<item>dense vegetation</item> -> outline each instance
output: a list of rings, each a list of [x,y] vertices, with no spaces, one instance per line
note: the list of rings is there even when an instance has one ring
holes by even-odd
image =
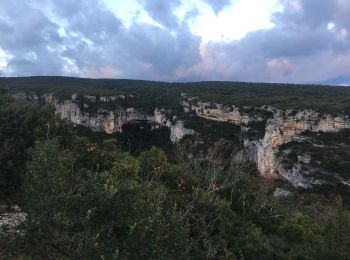
[[[0,181],[0,200],[4,198],[8,198],[15,194],[21,181],[21,177],[25,170],[25,165],[30,156],[28,149],[34,145],[34,141],[40,139],[49,138],[53,135],[59,135],[64,132],[68,133],[69,131],[66,125],[60,122],[55,118],[52,108],[45,106],[40,107],[32,104],[19,102],[9,98],[0,95]]]
[[[339,259],[349,257],[347,241],[350,230],[350,214],[342,209],[341,202],[337,198],[338,207],[328,207],[335,201],[304,194],[295,194],[293,198],[285,199],[276,199],[270,196],[271,184],[265,185],[247,169],[232,169],[224,170],[211,167],[207,162],[194,162],[177,166],[169,163],[164,152],[155,148],[144,152],[137,158],[118,152],[114,141],[105,141],[101,147],[95,147],[86,140],[76,137],[72,143],[63,145],[56,139],[36,142],[31,161],[27,165],[23,186],[23,210],[28,213],[28,219],[23,225],[23,234],[16,239],[1,241],[4,247],[3,256],[14,257],[19,255],[36,259],[44,259],[49,256],[54,259],[79,258],[92,259],[133,258],[161,259],[168,258],[183,259],[214,258],[279,259],[283,258],[301,259],[337,257]]]
[[[114,136],[110,139],[103,135],[95,135],[83,129],[73,129],[55,117],[50,107],[30,105],[0,95],[0,178],[2,203],[18,204],[28,215],[27,220],[19,227],[21,232],[0,235],[0,258],[48,259],[333,259],[350,259],[349,245],[350,219],[349,204],[335,191],[325,195],[295,190],[281,181],[268,181],[257,176],[255,166],[234,167],[228,164],[216,164],[204,157],[197,159],[174,156],[175,152],[185,154],[182,145],[163,144],[166,152],[150,145],[157,139],[146,127],[142,133],[133,128],[122,136]],[[203,125],[203,144],[210,141],[221,142],[220,135],[229,138],[236,144],[240,142],[239,130],[233,126],[215,122],[210,124],[204,120],[196,118],[188,123]],[[291,195],[286,197],[272,196],[277,186],[290,190]],[[145,132],[150,139],[141,146],[137,144]],[[159,129],[157,136],[168,134]],[[318,137],[325,142],[332,137]],[[216,131],[208,131],[212,126]]]
[[[276,84],[256,83],[224,82],[173,83],[131,80],[93,79],[85,79],[61,77],[30,77],[28,78],[0,78],[0,86],[12,90],[16,90],[40,92],[45,92],[52,91],[59,92],[64,95],[69,95],[76,93],[101,96],[105,95],[128,94],[135,94],[137,102],[134,100],[124,100],[125,106],[131,102],[136,108],[145,109],[157,106],[171,109],[177,106],[182,92],[188,93],[191,96],[197,96],[204,101],[216,102],[230,105],[234,104],[238,106],[253,106],[272,105],[279,108],[286,109],[313,109],[333,113],[341,113],[350,114],[350,88],[345,87],[306,85]]]
[[[139,123],[124,124],[122,129],[122,133],[109,134],[98,132],[93,132],[86,127],[77,126],[75,129],[79,136],[83,136],[87,138],[91,141],[95,143],[102,143],[106,139],[110,139],[115,138],[117,141],[117,146],[121,151],[129,153],[133,155],[139,155],[142,151],[150,149],[154,146],[160,148],[169,154],[176,147],[171,141],[169,137],[170,135],[170,130],[165,127],[161,127],[156,129],[152,129],[153,125],[148,124],[143,122],[137,122]]]

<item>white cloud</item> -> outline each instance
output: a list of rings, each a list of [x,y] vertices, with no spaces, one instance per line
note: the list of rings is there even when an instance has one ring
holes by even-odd
[[[217,15],[209,7],[201,9],[202,15],[199,16],[192,29],[197,34],[205,41],[225,41],[227,42],[242,39],[247,33],[261,29],[267,29],[273,27],[270,17],[272,13],[279,9],[278,0],[238,0],[223,10]]]
[[[8,63],[11,58],[13,58],[13,57],[7,54],[4,50],[0,48],[0,74],[1,72],[4,73],[6,75],[9,69],[8,68]]]
[[[248,32],[264,29],[271,28],[273,25],[270,18],[271,14],[280,8],[279,4],[279,0],[238,0],[234,1],[220,12],[216,14],[210,6],[201,0],[182,0],[182,4],[174,10],[174,13],[182,22],[185,18],[187,13],[197,9],[200,15],[191,18],[189,25],[192,32],[201,37],[205,42],[210,41],[229,41],[242,39]],[[129,27],[135,20],[141,22],[159,26],[162,26],[152,19],[143,9],[137,0],[122,1],[104,0],[107,5],[123,22],[126,27]]]
[[[103,0],[103,1],[110,10],[122,21],[124,26],[128,28],[135,22],[140,22],[162,27],[162,25],[157,22],[144,10],[142,6],[139,2],[138,0],[127,0],[129,1],[121,0]]]

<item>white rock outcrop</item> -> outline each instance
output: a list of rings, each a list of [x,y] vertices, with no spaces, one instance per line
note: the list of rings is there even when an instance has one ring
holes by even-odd
[[[180,140],[186,135],[190,135],[194,134],[194,131],[190,129],[185,128],[182,121],[177,121],[175,124],[170,126],[171,133],[170,136],[171,141],[174,143]]]
[[[267,178],[276,178],[280,176],[286,179],[295,186],[307,188],[313,184],[317,184],[318,180],[305,179],[301,174],[300,165],[296,165],[291,170],[286,170],[277,155],[280,146],[298,139],[300,134],[306,131],[319,132],[317,131],[330,132],[336,132],[342,129],[350,128],[350,121],[348,116],[338,116],[324,115],[311,110],[294,111],[290,110],[283,111],[267,105],[255,109],[268,112],[273,114],[273,118],[268,119],[265,129],[265,134],[262,139],[251,141],[245,140],[244,145],[245,149],[238,152],[232,162],[240,164],[250,161],[255,162],[261,175]],[[198,116],[211,120],[226,122],[231,122],[242,126],[244,128],[251,122],[263,121],[264,119],[257,115],[244,115],[237,106],[225,106],[221,104],[206,102],[202,102],[196,97],[189,97],[183,92],[181,104],[186,112],[194,111]],[[303,160],[310,160],[308,157]]]
[[[204,102],[198,101],[197,97],[188,98],[187,96],[183,96],[183,99],[180,104],[184,107],[184,112],[188,112],[193,111],[199,116],[206,119],[211,120],[223,122],[231,122],[237,124],[247,124],[252,121],[259,121],[259,119],[251,117],[247,115],[243,115],[240,111],[238,107],[234,106],[225,106],[221,104],[208,102]]]
[[[341,116],[333,117],[329,115],[324,116],[314,111],[301,111],[292,116],[284,116],[282,111],[277,110],[273,119],[268,120],[264,138],[253,144],[256,146],[257,153],[255,158],[258,170],[262,176],[269,178],[275,178],[279,176],[282,176],[295,186],[306,188],[310,186],[310,181],[306,180],[300,173],[300,169],[296,166],[290,170],[285,169],[277,156],[278,148],[283,144],[293,141],[300,134],[306,131],[319,132],[317,131],[330,132],[336,132],[342,129],[350,128],[350,121],[348,116]],[[250,142],[249,145],[253,145]]]
[[[94,116],[86,112],[82,112],[77,104],[71,100],[67,100],[62,103],[55,103],[56,113],[64,120],[71,122],[76,125],[82,125],[87,127],[94,131],[103,131],[108,134],[112,134],[118,132],[122,132],[122,128],[124,124],[137,121],[145,121],[170,128],[171,133],[170,138],[172,142],[176,142],[182,139],[186,135],[195,133],[193,132],[195,131],[185,128],[182,121],[178,121],[173,124],[166,117],[163,113],[164,110],[155,109],[154,116],[144,115],[131,108],[125,110],[121,110],[116,112],[103,110],[98,110]]]
[[[283,198],[288,197],[291,193],[290,191],[280,188],[276,188],[276,189],[273,194],[273,196],[279,198]]]
[[[161,126],[168,127],[171,133],[170,138],[172,142],[176,142],[182,139],[185,135],[194,133],[194,130],[186,129],[181,121],[176,121],[176,118],[173,118],[174,123],[165,116],[165,110],[156,108],[154,111],[154,115],[146,115],[137,111],[133,108],[119,109],[112,111],[100,109],[93,113],[90,113],[84,110],[84,109],[91,107],[85,103],[82,110],[76,102],[78,95],[73,93],[72,97],[61,102],[53,93],[38,95],[34,93],[15,92],[9,94],[17,99],[26,100],[37,103],[40,101],[51,104],[55,108],[55,112],[61,119],[72,123],[75,125],[79,125],[87,127],[93,131],[100,132],[105,132],[108,134],[112,134],[118,132],[122,132],[123,124],[141,121],[145,121],[151,124],[155,124]],[[133,94],[130,95],[108,96],[99,97],[101,102],[107,102],[116,101],[117,99],[134,98]],[[86,95],[83,97],[91,102],[96,102],[97,98],[96,96],[88,96]],[[156,129],[157,127],[152,128]]]
[[[0,215],[0,236],[4,236],[18,233],[21,230],[18,230],[19,225],[26,221],[27,217],[27,213],[21,212],[21,210],[17,205],[10,207],[9,211],[2,212],[1,210]],[[9,208],[5,205],[0,205],[0,208]]]

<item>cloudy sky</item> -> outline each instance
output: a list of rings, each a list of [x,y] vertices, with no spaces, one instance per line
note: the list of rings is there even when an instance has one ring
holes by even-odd
[[[59,75],[99,78],[126,78],[171,81],[227,80],[238,81],[350,84],[350,0],[73,0],[0,0],[0,72],[2,76]]]

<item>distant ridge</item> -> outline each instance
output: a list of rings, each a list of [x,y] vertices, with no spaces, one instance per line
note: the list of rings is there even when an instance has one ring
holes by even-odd
[[[335,88],[339,87],[341,88],[349,86],[345,84],[341,85],[332,85],[329,81],[325,84],[320,83],[316,84],[308,84],[286,83],[279,83],[275,82],[271,83],[267,82],[250,82],[228,81],[206,81],[184,82],[171,82],[157,81],[137,79],[122,79],[100,78],[85,78],[65,76],[30,76],[26,77],[0,77],[0,87],[6,85],[10,87],[23,87],[23,85],[30,85],[34,84],[38,86],[41,85],[48,85],[48,84],[52,87],[63,87],[55,84],[63,84],[70,85],[71,87],[84,85],[88,83],[90,87],[97,86],[101,87],[102,86],[115,88],[117,87],[136,86],[140,86],[140,84],[147,86],[152,84],[163,85],[193,85],[208,84],[227,85],[231,85],[235,86],[245,84],[243,85],[258,86],[282,86],[289,87],[287,86],[306,87],[330,87]]]

